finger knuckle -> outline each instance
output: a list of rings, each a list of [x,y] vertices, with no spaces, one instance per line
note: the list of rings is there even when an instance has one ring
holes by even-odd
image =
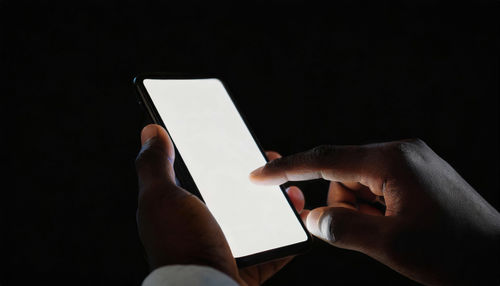
[[[391,151],[394,156],[395,154],[395,159],[401,161],[401,163],[408,164],[418,162],[424,160],[430,149],[426,143],[422,140],[418,138],[414,138],[408,139],[396,142],[391,146],[393,147]]]
[[[405,141],[410,144],[416,148],[421,148],[427,146],[427,145],[421,138],[415,137],[417,138],[412,138],[404,140]]]
[[[335,147],[332,145],[319,145],[310,150],[310,156],[314,158],[325,158],[329,157],[335,153]]]
[[[421,139],[417,137],[418,138],[411,138],[403,140],[400,141],[400,144],[408,147],[409,148],[415,148],[413,149],[421,148],[427,146],[427,144]]]
[[[270,169],[282,167],[285,167],[289,161],[287,158],[278,158],[271,161],[266,164],[266,168],[270,168]]]
[[[425,143],[421,138],[415,137],[417,138],[412,138],[411,137],[410,142],[416,145],[424,145]]]
[[[415,139],[407,139],[403,140],[394,142],[391,146],[391,151],[401,157],[406,157],[410,155],[416,151],[418,146],[416,143]]]

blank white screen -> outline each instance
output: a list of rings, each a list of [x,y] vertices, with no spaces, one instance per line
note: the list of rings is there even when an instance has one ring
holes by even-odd
[[[249,182],[249,173],[256,168],[264,165],[266,161],[221,82],[216,79],[183,79],[177,80],[155,79],[145,79],[143,83],[185,163],[205,202],[221,227],[235,257],[241,257],[280,247],[305,241],[307,236],[278,186],[261,186]]]

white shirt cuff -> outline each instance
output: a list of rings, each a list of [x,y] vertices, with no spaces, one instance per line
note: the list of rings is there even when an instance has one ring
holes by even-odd
[[[169,286],[194,285],[192,286],[201,285],[205,285],[210,286],[214,285],[227,286],[237,286],[238,284],[231,278],[227,275],[217,270],[207,266],[191,265],[170,265],[158,268],[149,274],[143,282],[141,286]]]

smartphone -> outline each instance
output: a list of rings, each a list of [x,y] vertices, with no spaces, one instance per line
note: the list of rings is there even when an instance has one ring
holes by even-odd
[[[239,267],[242,267],[302,252],[309,246],[311,237],[281,186],[265,186],[252,184],[249,179],[249,173],[267,162],[265,154],[239,112],[224,83],[217,78],[205,77],[179,77],[154,74],[138,76],[133,80],[139,95],[139,99],[155,123],[163,126],[169,134],[176,149],[176,156],[174,167],[179,184],[202,199],[221,227]]]

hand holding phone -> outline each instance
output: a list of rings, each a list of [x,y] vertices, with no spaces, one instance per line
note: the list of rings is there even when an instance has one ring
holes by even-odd
[[[147,125],[141,135],[142,148],[136,160],[137,171],[139,178],[139,200],[137,218],[139,233],[147,254],[150,265],[152,269],[165,265],[174,264],[189,264],[210,266],[228,275],[240,283],[244,282],[248,285],[259,285],[290,261],[291,257],[253,266],[238,270],[235,260],[221,229],[203,202],[193,195],[175,184],[175,173],[173,167],[175,156],[173,145],[166,132],[163,128],[157,125]],[[304,199],[297,187],[290,187],[290,198],[299,213],[304,207]],[[280,157],[276,152],[267,153],[270,160]],[[255,211],[258,212],[258,206],[254,206]]]
[[[267,161],[262,150],[237,109],[225,86],[220,80],[213,78],[175,78],[153,75],[136,77],[135,82],[143,103],[154,122],[165,127],[175,146],[176,162],[174,166],[180,185],[203,200],[221,228],[239,267],[242,267],[292,255],[305,250],[309,245],[311,237],[280,186],[258,186],[249,181],[250,172]]]

